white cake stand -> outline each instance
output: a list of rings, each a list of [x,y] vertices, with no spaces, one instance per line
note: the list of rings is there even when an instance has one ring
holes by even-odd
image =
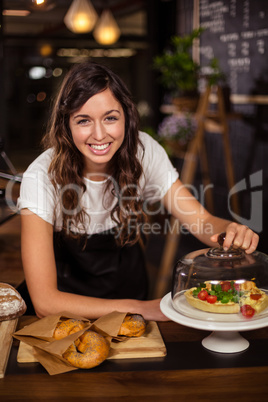
[[[257,318],[251,319],[247,319],[237,314],[216,314],[200,311],[191,306],[186,302],[182,292],[179,302],[179,311],[175,310],[172,303],[171,292],[161,299],[160,306],[161,310],[166,317],[177,323],[190,327],[203,330],[212,330],[211,334],[202,340],[202,345],[207,349],[215,352],[226,353],[235,353],[243,351],[249,347],[249,343],[246,339],[242,337],[238,331],[243,331],[252,330],[268,326],[267,312],[263,314],[259,314]]]

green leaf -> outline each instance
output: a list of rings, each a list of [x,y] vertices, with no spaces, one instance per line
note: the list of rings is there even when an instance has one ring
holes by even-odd
[[[221,303],[226,304],[230,301],[230,298],[227,296],[223,296],[221,300]]]

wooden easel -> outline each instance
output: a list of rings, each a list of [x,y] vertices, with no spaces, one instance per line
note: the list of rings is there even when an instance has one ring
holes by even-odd
[[[213,214],[213,200],[211,188],[207,187],[211,182],[209,178],[209,170],[207,154],[204,139],[204,135],[205,131],[211,131],[220,133],[222,137],[227,180],[229,189],[233,187],[235,183],[228,128],[223,95],[221,87],[208,87],[200,99],[195,117],[198,124],[195,136],[189,145],[184,157],[184,161],[180,177],[183,184],[192,184],[196,170],[199,158],[202,172],[202,178],[204,187],[209,189],[205,191],[205,198],[206,208]],[[180,232],[178,222],[173,216],[170,219],[170,226],[171,230],[167,233],[163,254],[159,270],[154,293],[155,298],[163,297],[166,292],[172,273],[175,255],[177,250],[180,238]],[[239,208],[237,195],[233,194],[231,201],[233,211],[239,214]],[[214,105],[214,111],[210,106]],[[176,227],[176,231],[171,229]]]

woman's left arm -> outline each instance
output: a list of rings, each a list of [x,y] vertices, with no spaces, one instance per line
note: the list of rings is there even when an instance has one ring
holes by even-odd
[[[226,250],[233,244],[234,246],[243,248],[246,253],[252,253],[257,247],[259,239],[259,236],[246,226],[213,216],[205,209],[181,181],[178,179],[171,187],[163,198],[163,203],[165,207],[174,217],[178,219],[181,225],[202,242],[210,246],[215,246],[219,234],[226,231],[226,235],[223,246]]]

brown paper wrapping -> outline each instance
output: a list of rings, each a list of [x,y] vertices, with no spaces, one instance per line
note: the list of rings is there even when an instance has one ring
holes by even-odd
[[[121,325],[127,313],[120,313],[115,311],[100,318],[93,323],[83,317],[64,312],[54,315],[50,315],[31,324],[14,333],[13,337],[31,346],[32,346],[36,359],[40,362],[50,375],[58,374],[74,370],[78,369],[70,365],[62,356],[62,355],[71,344],[89,328],[94,331],[99,333],[105,337],[109,343],[115,338],[118,339],[117,336]],[[53,334],[58,321],[63,318],[72,318],[84,321],[86,323],[86,327],[82,330],[76,333],[70,335],[60,340],[56,340],[53,338]]]

